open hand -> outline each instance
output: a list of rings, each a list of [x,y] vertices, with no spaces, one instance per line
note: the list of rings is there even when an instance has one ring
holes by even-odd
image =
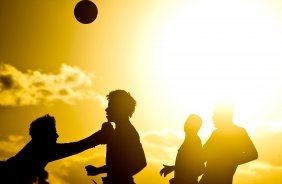
[[[104,134],[111,134],[114,130],[113,126],[110,122],[106,122],[102,124],[101,132],[102,131],[106,133]]]
[[[175,167],[173,166],[163,165],[164,167],[165,168],[161,169],[160,173],[161,177],[163,174],[165,178],[166,176],[166,175],[172,172],[173,170],[174,172]]]
[[[87,165],[85,168],[87,173],[87,175],[95,176],[96,175],[100,174],[99,168],[95,167],[91,165]]]

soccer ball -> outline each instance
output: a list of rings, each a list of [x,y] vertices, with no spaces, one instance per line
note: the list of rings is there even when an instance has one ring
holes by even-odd
[[[98,12],[97,6],[91,1],[89,0],[81,0],[81,1],[77,3],[74,9],[74,13],[75,17],[80,23],[87,24],[91,23],[97,18]]]

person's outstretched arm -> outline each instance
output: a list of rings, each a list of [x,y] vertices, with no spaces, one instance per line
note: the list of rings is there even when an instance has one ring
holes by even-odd
[[[101,130],[100,130],[96,132],[90,136],[82,140],[75,142],[69,143],[57,144],[55,145],[53,150],[48,153],[47,153],[49,157],[49,161],[52,161],[67,157],[73,155],[77,154],[81,152],[94,147],[100,144],[106,144],[107,140],[107,138],[111,135],[113,131],[113,127],[110,123],[108,124],[104,123]]]

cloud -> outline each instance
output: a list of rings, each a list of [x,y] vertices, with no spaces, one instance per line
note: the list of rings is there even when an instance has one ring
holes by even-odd
[[[175,131],[165,130],[164,131],[160,131],[156,132],[157,131],[152,131],[141,133],[140,134],[142,144],[144,148],[147,160],[160,164],[167,163],[173,164],[175,160],[176,154],[181,144],[184,139],[179,135],[181,134]]]
[[[282,149],[281,145],[282,135],[282,131],[280,126],[275,126],[272,122],[273,127],[270,125],[272,124],[258,128],[254,137],[254,144],[255,144],[258,151],[259,156],[259,160],[266,162],[272,165],[281,166],[282,168]]]
[[[277,184],[282,182],[281,174],[282,172],[282,166],[273,165],[269,163],[261,161],[255,161],[238,167],[234,179],[234,184],[238,183],[239,184],[251,184],[255,183],[256,184],[263,184],[268,183],[273,184]]]
[[[27,72],[23,72],[12,66],[8,64],[0,64],[0,106],[23,106],[32,105],[47,104],[51,104],[57,101],[61,101],[68,104],[74,104],[75,102],[87,99],[96,99],[104,103],[104,98],[97,94],[91,89],[93,86],[92,80],[94,77],[93,73],[86,72],[77,67],[64,64],[63,63],[60,69],[60,72],[56,74],[50,73],[45,73],[38,71],[28,70]]]
[[[4,140],[0,140],[0,156],[1,160],[5,160],[11,156],[12,155],[16,154],[20,149],[24,147],[25,143],[24,138],[23,136],[15,135],[9,135],[7,139]]]

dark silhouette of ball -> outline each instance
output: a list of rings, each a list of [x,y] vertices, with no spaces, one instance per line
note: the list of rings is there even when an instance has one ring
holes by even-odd
[[[91,1],[89,0],[83,0],[79,2],[75,5],[74,12],[75,17],[80,23],[87,24],[91,23],[97,18],[98,12],[97,6]]]

